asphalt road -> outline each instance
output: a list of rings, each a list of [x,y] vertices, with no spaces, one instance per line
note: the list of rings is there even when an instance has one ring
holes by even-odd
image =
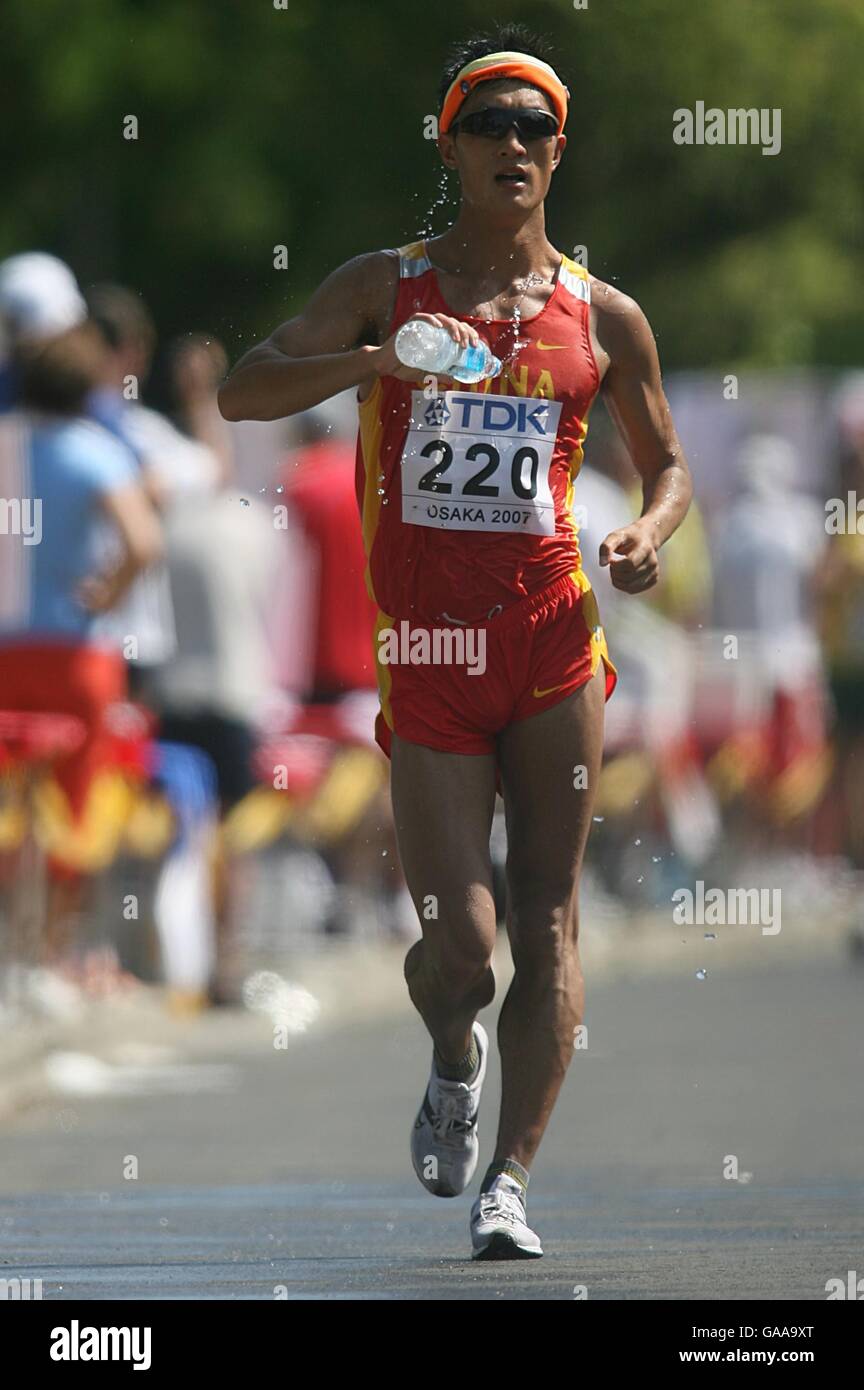
[[[0,1276],[42,1278],[44,1298],[529,1299],[698,1299],[825,1299],[826,1280],[864,1269],[864,1121],[861,1078],[864,972],[829,956],[771,968],[607,982],[588,991],[588,1050],[577,1053],[532,1175],[528,1211],[544,1242],[545,1258],[531,1263],[471,1263],[467,1221],[477,1183],[459,1200],[436,1199],[423,1192],[410,1167],[407,1137],[429,1073],[430,1046],[420,1023],[408,1014],[324,1033],[313,1029],[276,1051],[266,1024],[225,1028],[226,1045],[116,1085],[117,1094],[83,1097],[72,1088],[8,1121],[0,1138]],[[494,1059],[481,1106],[481,1166],[491,1156],[499,1077]],[[122,1178],[131,1158],[137,1159],[138,1178]],[[734,1154],[739,1180],[722,1176]],[[481,1017],[494,1025],[495,1005]]]

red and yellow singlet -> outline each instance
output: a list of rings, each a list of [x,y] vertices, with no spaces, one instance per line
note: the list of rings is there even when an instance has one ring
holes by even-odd
[[[579,597],[590,642],[590,676],[602,658],[607,670],[607,698],[616,682],[591,586],[583,571],[572,509],[574,482],[582,462],[589,409],[600,384],[589,332],[590,284],[587,271],[565,255],[551,295],[538,315],[518,321],[454,314],[443,298],[423,240],[399,248],[400,280],[389,336],[417,312],[447,314],[473,324],[503,365],[497,378],[439,391],[432,377],[426,386],[388,376],[378,378],[369,396],[359,404],[356,482],[367,562],[366,583],[379,612],[378,629],[406,619],[413,624],[481,624],[568,578]],[[389,727],[389,673],[379,672],[382,706]]]

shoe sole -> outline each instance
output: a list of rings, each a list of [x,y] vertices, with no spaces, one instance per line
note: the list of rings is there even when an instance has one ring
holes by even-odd
[[[511,1260],[540,1258],[543,1254],[542,1249],[530,1249],[520,1246],[511,1236],[504,1232],[496,1232],[482,1249],[473,1251],[472,1258],[476,1260]]]
[[[430,1185],[429,1181],[424,1178],[418,1168],[414,1153],[413,1138],[413,1133],[417,1126],[417,1122],[422,1116],[428,1096],[428,1082],[427,1090],[416,1116],[409,1143],[412,1165],[415,1173],[425,1190],[436,1197],[450,1198],[462,1195],[472,1181],[479,1159],[479,1150],[474,1166],[466,1179],[464,1186],[457,1191]],[[482,1066],[483,1083],[485,1083],[486,1066],[488,1062],[489,1046],[488,1035],[483,1028],[483,1043],[484,1048]],[[479,1116],[479,1101],[474,1131],[477,1136],[477,1120]],[[482,1025],[475,1022],[475,1026],[482,1029]]]

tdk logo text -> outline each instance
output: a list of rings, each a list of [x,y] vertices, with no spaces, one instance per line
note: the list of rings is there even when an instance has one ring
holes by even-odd
[[[547,437],[548,402],[516,401],[486,398],[479,395],[451,395],[449,403],[452,408],[453,423],[450,428],[478,433],[525,434],[531,430],[543,438]]]

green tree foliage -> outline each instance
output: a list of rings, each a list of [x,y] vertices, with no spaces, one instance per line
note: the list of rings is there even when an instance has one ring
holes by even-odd
[[[165,333],[201,327],[223,335],[231,352],[296,310],[325,273],[360,250],[397,245],[425,230],[442,231],[456,211],[456,190],[423,132],[450,40],[500,19],[518,19],[548,34],[572,96],[567,149],[547,206],[550,237],[563,250],[587,244],[589,268],[635,295],[651,317],[666,366],[857,362],[861,354],[864,238],[864,83],[864,7],[856,0],[596,0],[579,10],[565,0],[505,0],[490,11],[487,0],[427,7],[377,0],[216,0],[3,0],[0,81],[7,98],[0,136],[4,188],[0,206],[0,254],[37,246],[68,257],[84,283],[110,276],[143,292]],[[781,109],[782,150],[772,158],[753,146],[675,145],[672,113],[702,100],[708,107]],[[274,269],[274,246],[287,246],[287,269]],[[124,117],[137,117],[138,139],[124,139]]]

